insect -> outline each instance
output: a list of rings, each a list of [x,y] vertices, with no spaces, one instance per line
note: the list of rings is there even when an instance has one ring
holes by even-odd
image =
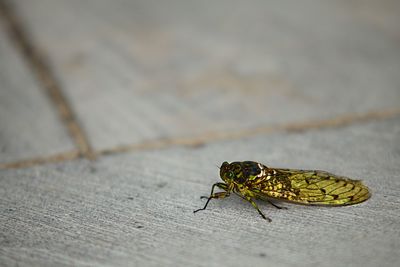
[[[271,221],[271,219],[265,216],[256,204],[255,199],[264,199],[278,209],[283,209],[270,201],[273,200],[278,200],[307,205],[338,206],[351,205],[363,202],[368,199],[371,195],[368,188],[359,181],[336,175],[324,171],[314,170],[302,170],[292,169],[270,168],[262,164],[251,161],[244,161],[242,162],[223,162],[220,168],[220,176],[224,183],[219,182],[212,185],[211,192],[209,197],[202,196],[201,198],[207,198],[207,202],[203,208],[194,211],[194,213],[206,209],[211,199],[219,199],[227,197],[232,193],[251,203],[252,205],[265,220]],[[214,193],[215,186],[224,191]]]

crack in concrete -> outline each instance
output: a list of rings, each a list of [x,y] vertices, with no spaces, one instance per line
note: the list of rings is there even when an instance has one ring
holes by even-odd
[[[95,157],[138,151],[160,149],[164,149],[176,146],[184,146],[195,147],[214,142],[225,140],[234,140],[242,138],[266,134],[290,132],[305,132],[311,130],[316,130],[341,128],[358,123],[365,123],[378,120],[382,120],[400,116],[400,109],[386,109],[388,110],[374,111],[361,114],[348,114],[329,119],[296,123],[292,123],[259,127],[251,129],[238,130],[234,132],[217,132],[204,134],[196,137],[176,138],[172,138],[149,141],[137,144],[127,145],[95,151],[93,153]],[[43,157],[8,163],[0,164],[0,169],[8,169],[23,168],[50,163],[60,162],[72,160],[82,157],[82,154],[78,151],[72,151],[47,157]]]
[[[160,149],[175,146],[190,146],[195,147],[214,142],[224,140],[232,140],[259,135],[264,134],[268,134],[280,132],[302,132],[310,130],[345,127],[352,124],[384,119],[388,119],[400,115],[400,109],[387,109],[389,110],[374,111],[361,114],[348,114],[329,119],[311,121],[258,127],[250,129],[245,129],[226,132],[214,132],[206,133],[196,137],[170,138],[150,141],[137,144],[119,146],[114,148],[101,150],[96,152],[97,156],[143,150]]]
[[[40,157],[24,160],[14,162],[6,163],[0,163],[0,169],[15,169],[24,168],[51,163],[70,161],[78,158],[81,157],[81,153],[77,150],[75,151],[66,152],[46,157]]]
[[[49,66],[47,58],[43,53],[39,53],[39,49],[35,45],[24,26],[13,9],[11,4],[4,0],[0,0],[0,16],[5,23],[7,32],[13,42],[31,68],[31,70],[41,84],[46,94],[57,109],[62,122],[67,129],[70,135],[78,149],[81,155],[89,159],[94,159],[94,154],[87,136],[78,122],[77,118],[72,109],[70,104],[62,91],[61,87],[51,69]]]

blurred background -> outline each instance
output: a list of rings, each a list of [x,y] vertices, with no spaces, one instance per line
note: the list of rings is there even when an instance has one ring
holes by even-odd
[[[1,144],[1,163],[10,162],[42,156],[46,157],[74,149],[77,143],[81,150],[87,150],[88,143],[94,152],[168,139],[208,139],[282,125],[299,124],[373,112],[399,109],[400,103],[399,1],[372,1],[295,1],[124,1],[14,0],[1,2],[6,6],[1,34]],[[72,121],[78,123],[66,134],[63,124]],[[76,127],[83,136],[75,136]],[[55,114],[54,103],[59,114]],[[60,114],[64,121],[60,123]]]

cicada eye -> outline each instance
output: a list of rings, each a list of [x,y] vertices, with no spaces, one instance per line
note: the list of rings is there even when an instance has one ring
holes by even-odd
[[[222,169],[227,167],[228,165],[229,167],[229,163],[225,161],[226,162],[223,162],[220,168]]]

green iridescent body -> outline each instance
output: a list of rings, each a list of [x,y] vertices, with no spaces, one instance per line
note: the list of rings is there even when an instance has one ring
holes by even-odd
[[[349,178],[332,174],[324,171],[269,168],[259,163],[251,161],[246,161],[242,162],[224,162],[220,168],[220,176],[224,183],[215,183],[212,187],[211,193],[209,197],[201,197],[208,198],[204,208],[193,211],[205,210],[210,200],[215,199],[228,197],[230,193],[234,193],[252,204],[263,218],[272,221],[262,213],[254,201],[256,199],[262,199],[266,200],[276,207],[280,208],[269,200],[281,200],[299,204],[312,205],[338,206],[358,204],[366,200],[370,197],[369,189],[358,180],[354,180]],[[225,191],[213,193],[216,186]]]

